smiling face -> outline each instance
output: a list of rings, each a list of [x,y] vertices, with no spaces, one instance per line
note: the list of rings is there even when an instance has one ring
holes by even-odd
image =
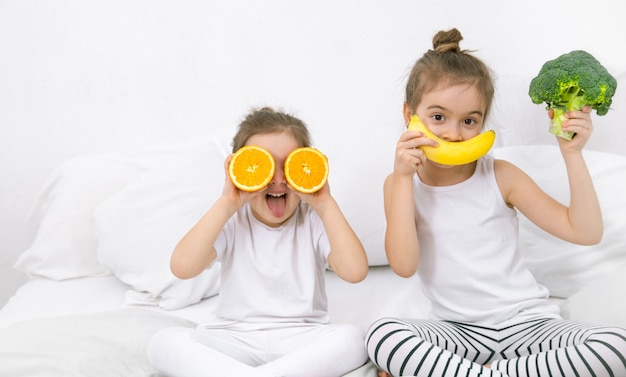
[[[253,135],[246,141],[246,145],[255,145],[263,148],[270,152],[274,159],[276,164],[276,168],[274,176],[270,184],[251,199],[250,204],[253,214],[258,220],[269,226],[274,227],[280,226],[292,216],[296,209],[300,201],[299,197],[289,189],[284,174],[284,164],[290,152],[291,152],[300,146],[290,131],[281,131],[283,132],[262,133]]]

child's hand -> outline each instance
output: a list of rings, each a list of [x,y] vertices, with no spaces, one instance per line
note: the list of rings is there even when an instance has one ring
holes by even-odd
[[[320,205],[328,199],[331,198],[330,188],[328,182],[321,188],[321,189],[313,193],[307,194],[296,190],[287,183],[291,195],[296,195],[303,201],[309,204],[313,209],[317,210],[318,206]]]
[[[568,119],[561,124],[564,131],[573,132],[576,134],[571,141],[558,137],[557,138],[562,153],[575,152],[577,153],[581,151],[589,139],[593,130],[593,126],[590,114],[593,109],[589,106],[585,106],[582,110],[567,112],[564,116]],[[551,119],[553,114],[550,110],[548,114]]]
[[[226,158],[224,165],[225,175],[225,180],[222,192],[222,198],[226,199],[228,202],[232,203],[233,209],[235,211],[242,207],[246,203],[250,201],[255,195],[259,194],[261,190],[257,192],[246,192],[239,189],[235,186],[230,178],[229,173],[229,164],[232,157],[232,154]]]
[[[437,142],[431,139],[424,137],[424,134],[418,131],[405,131],[400,137],[396,147],[394,166],[394,173],[402,175],[413,175],[416,171],[417,167],[425,163],[426,157],[423,151],[419,147],[424,145],[437,146]]]

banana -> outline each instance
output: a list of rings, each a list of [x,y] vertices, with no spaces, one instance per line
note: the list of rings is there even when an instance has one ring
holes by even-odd
[[[417,115],[413,115],[408,126],[408,130],[414,130],[422,132],[426,137],[435,140],[440,144],[437,147],[427,146],[420,146],[428,159],[436,163],[444,165],[461,165],[470,163],[477,160],[487,153],[493,145],[495,140],[495,131],[489,130],[467,140],[458,142],[452,142],[444,140],[435,135],[428,129]]]

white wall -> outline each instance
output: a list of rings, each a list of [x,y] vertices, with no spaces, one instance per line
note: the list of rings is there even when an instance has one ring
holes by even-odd
[[[213,134],[229,140],[239,119],[251,106],[272,105],[294,112],[310,124],[317,145],[341,158],[340,142],[361,143],[365,150],[393,143],[397,135],[405,76],[413,61],[430,47],[433,33],[457,26],[465,37],[462,47],[472,49],[499,74],[534,74],[544,61],[569,50],[586,49],[606,65],[626,72],[626,55],[623,48],[626,14],[624,1],[523,0],[515,4],[498,0],[469,1],[465,0],[397,1],[360,0],[276,1],[240,0],[208,1],[122,0],[100,1],[68,0],[0,0],[0,307],[27,277],[11,268],[20,252],[28,247],[36,230],[27,221],[29,209],[46,177],[54,167],[72,156],[162,143],[189,138],[203,138]],[[355,139],[337,141],[319,129],[331,127],[353,127]]]

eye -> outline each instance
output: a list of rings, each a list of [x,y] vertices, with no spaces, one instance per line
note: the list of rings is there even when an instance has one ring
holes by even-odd
[[[443,115],[441,114],[436,114],[431,117],[436,121],[440,121],[439,122],[444,120],[445,119]]]
[[[474,126],[478,124],[478,123],[475,119],[467,118],[462,121],[462,124],[465,126]]]

